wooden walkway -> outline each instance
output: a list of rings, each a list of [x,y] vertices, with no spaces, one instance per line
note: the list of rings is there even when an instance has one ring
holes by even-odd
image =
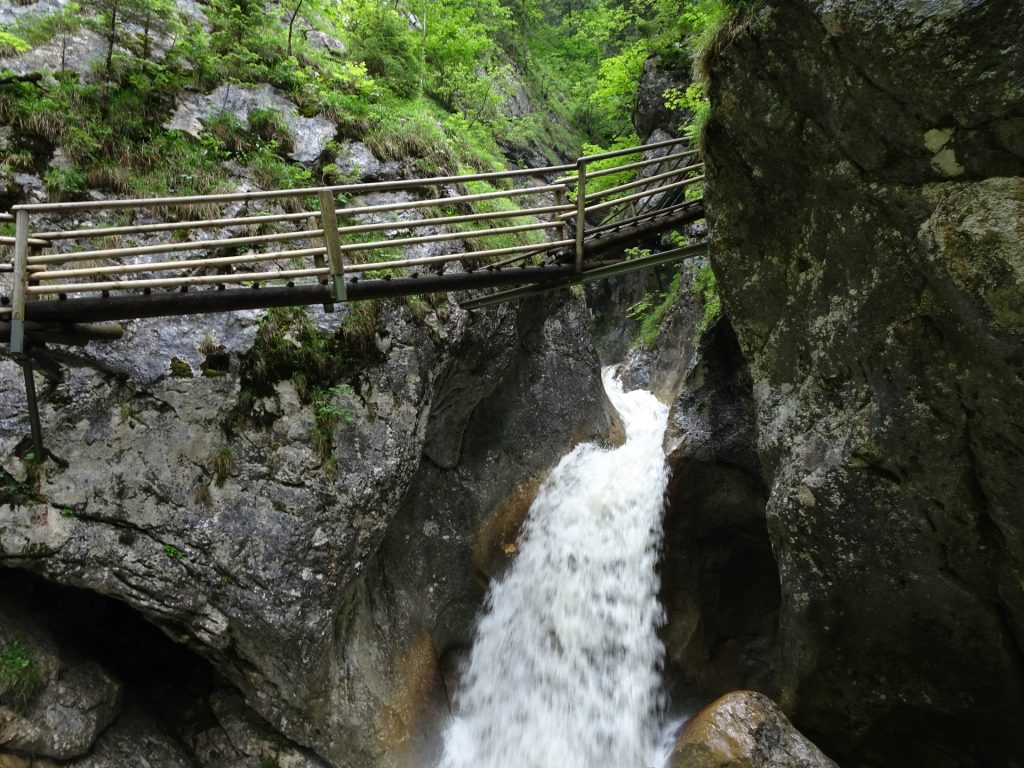
[[[703,180],[703,166],[696,152],[675,140],[580,158],[574,165],[304,189],[242,192],[221,195],[20,205],[0,217],[15,222],[15,236],[0,239],[12,256],[0,269],[12,273],[12,291],[0,307],[0,341],[8,341],[10,353],[20,357],[33,342],[102,339],[113,332],[95,323],[122,319],[204,313],[277,306],[323,304],[393,296],[499,288],[503,292],[463,303],[471,307],[651,265],[646,259],[627,259],[624,250],[651,236],[703,216],[703,203],[687,190]],[[392,194],[387,202],[375,201],[383,192]],[[693,249],[680,249],[677,258],[685,258]],[[460,269],[444,268],[459,261]]]

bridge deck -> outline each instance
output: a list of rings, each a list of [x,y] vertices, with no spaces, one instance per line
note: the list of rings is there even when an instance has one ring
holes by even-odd
[[[13,208],[16,235],[0,241],[13,247],[13,261],[0,267],[14,274],[10,307],[0,307],[0,338],[8,338],[12,354],[24,351],[26,321],[31,334],[42,323],[78,323],[288,305],[319,304],[403,295],[542,284],[582,273],[610,259],[622,258],[625,247],[704,215],[701,201],[685,194],[704,179],[697,153],[676,140],[580,158],[575,165],[294,190],[256,191],[206,196],[25,205]],[[380,202],[381,192],[399,198]],[[445,268],[458,261],[462,269]]]

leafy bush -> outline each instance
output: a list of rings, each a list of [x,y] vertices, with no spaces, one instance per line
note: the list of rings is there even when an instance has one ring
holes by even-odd
[[[79,171],[72,169],[51,168],[46,173],[43,180],[49,200],[53,202],[59,202],[76,199],[85,192],[85,178]]]

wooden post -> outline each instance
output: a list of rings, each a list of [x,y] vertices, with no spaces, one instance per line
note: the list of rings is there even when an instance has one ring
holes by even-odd
[[[26,391],[26,397],[32,437],[37,462],[42,463],[45,459],[45,453],[37,401],[32,360],[27,355],[20,361],[23,369]]]
[[[322,254],[314,254],[313,258],[314,262],[314,266],[318,269],[325,267],[326,263]],[[307,219],[307,225],[310,230],[314,230],[319,228],[315,217],[311,216]],[[323,308],[326,313],[334,312],[335,308],[334,303],[324,303]],[[324,240],[326,246],[326,237]]]
[[[552,215],[553,221],[561,223],[559,232],[555,234],[555,238],[564,240],[567,239],[568,220],[562,217],[562,211],[555,211]],[[554,205],[559,207],[567,204],[567,187],[560,187],[554,191]]]
[[[29,215],[27,211],[19,210],[16,214],[16,236],[14,260],[12,321],[11,326],[10,351],[13,355],[21,355],[24,351],[24,326],[28,276],[28,239]],[[26,376],[31,375],[26,371]]]
[[[586,192],[585,188],[586,180],[586,158],[580,158],[577,162],[577,208],[575,242],[575,272],[582,272],[584,249],[584,238],[585,220]]]
[[[332,279],[331,292],[333,297],[336,301],[343,302],[347,300],[344,276],[344,266],[342,258],[337,219],[335,209],[335,201],[334,194],[328,190],[320,190],[319,195],[321,210],[321,221],[324,231],[324,237],[329,263],[329,273]]]

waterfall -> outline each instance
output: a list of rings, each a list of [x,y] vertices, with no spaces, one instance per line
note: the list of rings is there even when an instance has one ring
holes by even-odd
[[[445,733],[441,768],[645,768],[663,763],[661,670],[664,648],[655,631],[664,616],[657,599],[659,580],[655,569],[660,547],[663,498],[668,476],[662,445],[668,409],[646,391],[625,393],[610,367],[603,374],[606,391],[625,424],[626,444],[611,450],[592,444],[581,444],[559,462],[539,491],[521,535],[520,552],[504,578],[491,585],[455,706],[457,711]]]

